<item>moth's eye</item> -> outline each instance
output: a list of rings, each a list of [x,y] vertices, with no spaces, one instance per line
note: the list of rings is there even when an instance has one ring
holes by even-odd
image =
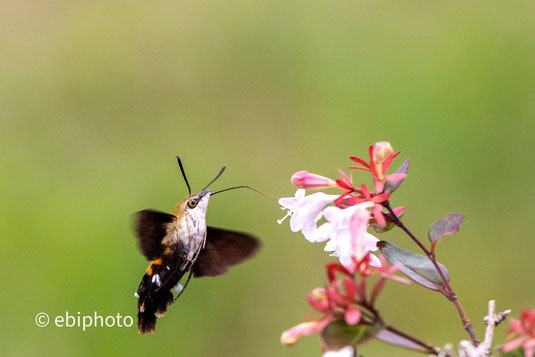
[[[187,204],[189,208],[195,208],[198,203],[198,201],[194,199],[192,199],[188,201]]]

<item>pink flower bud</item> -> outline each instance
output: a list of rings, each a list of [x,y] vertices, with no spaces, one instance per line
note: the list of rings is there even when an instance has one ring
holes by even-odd
[[[382,142],[377,142],[373,148],[372,155],[372,160],[374,164],[374,169],[375,173],[374,176],[374,181],[376,188],[377,192],[381,192],[383,189],[383,183],[380,181],[384,179],[384,169],[382,164],[393,154],[393,148],[389,142],[384,141]]]
[[[311,293],[310,295],[316,300],[326,300],[326,292],[325,288],[314,288]]]
[[[329,301],[328,303],[326,292],[324,288],[315,288],[311,293],[307,295],[307,299],[311,307],[320,312],[324,312],[328,310],[329,306]]]
[[[382,142],[377,142],[374,147],[373,150],[373,159],[374,163],[379,164],[386,160],[389,156],[393,154],[394,150],[389,142],[384,141]]]
[[[350,325],[354,325],[358,323],[361,319],[361,312],[355,307],[351,307],[346,310],[344,314],[344,318],[347,324]]]
[[[306,171],[301,171],[294,174],[291,179],[292,184],[298,188],[305,189],[321,189],[331,187],[338,187],[335,181],[331,179],[318,175],[309,173]]]
[[[281,343],[289,346],[294,345],[300,337],[309,335],[321,331],[329,323],[329,319],[323,317],[323,319],[301,323],[283,332],[281,336]]]

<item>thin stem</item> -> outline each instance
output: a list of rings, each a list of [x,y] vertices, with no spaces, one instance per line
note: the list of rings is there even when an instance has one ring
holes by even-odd
[[[371,321],[374,321],[376,317],[376,314],[367,307],[367,306],[357,303],[357,305],[362,307],[368,309],[368,311],[360,310],[363,317],[364,317]]]
[[[479,341],[476,336],[472,325],[469,319],[463,309],[455,293],[451,287],[442,270],[439,266],[434,253],[428,250],[398,218],[392,209],[389,202],[387,201],[382,204],[389,212],[394,223],[399,227],[406,232],[409,236],[425,253],[432,263],[439,274],[444,284],[444,290],[441,290],[442,294],[446,296],[455,306],[462,321],[463,327],[467,332],[475,347],[479,346]]]
[[[431,354],[438,355],[439,351],[438,347],[433,346],[422,341],[417,338],[407,334],[404,332],[397,329],[392,326],[388,325],[385,324],[383,328],[388,331],[399,336],[404,338],[424,348],[426,353]]]

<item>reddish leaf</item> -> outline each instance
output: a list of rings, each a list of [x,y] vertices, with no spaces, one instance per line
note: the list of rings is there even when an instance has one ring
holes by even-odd
[[[350,157],[351,160],[356,162],[362,165],[367,168],[369,168],[370,167],[368,163],[361,159],[357,157],[351,156],[353,157]]]
[[[339,179],[336,179],[336,182],[339,187],[346,190],[350,190],[351,192],[352,188],[352,187],[347,184],[343,181]]]
[[[335,272],[337,271],[349,276],[351,276],[351,274],[345,268],[345,267],[338,263],[330,263],[326,264],[327,273],[328,277],[331,282],[335,280]]]
[[[399,150],[398,152],[391,155],[382,163],[382,168],[383,172],[386,172],[389,168],[394,158],[395,158],[401,153]]]
[[[381,207],[382,206],[377,204],[377,205],[374,206],[373,211],[373,215],[376,221],[381,227],[385,227],[386,226],[386,222],[384,217],[382,213]]]
[[[372,202],[377,203],[383,202],[388,200],[390,196],[390,194],[388,193],[382,193],[378,195],[377,195],[372,198]]]
[[[357,286],[355,280],[349,277],[345,277],[343,281],[344,285],[345,294],[348,300],[353,301],[356,294],[357,290]]]
[[[362,167],[355,166],[351,166],[348,168],[352,169],[356,169],[366,171],[370,171],[370,169]]]
[[[459,213],[451,213],[438,220],[433,223],[430,228],[428,236],[431,242],[435,244],[441,239],[446,236],[457,232],[461,227],[464,217],[464,215]]]

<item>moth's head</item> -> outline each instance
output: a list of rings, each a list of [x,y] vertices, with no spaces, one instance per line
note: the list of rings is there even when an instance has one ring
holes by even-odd
[[[212,191],[206,190],[191,195],[185,198],[175,206],[175,208],[172,213],[180,219],[187,211],[191,215],[195,216],[204,217],[206,213],[211,192]]]
[[[199,211],[206,212],[211,192],[210,190],[204,190],[198,193],[192,194],[185,200],[185,209],[191,211]]]

